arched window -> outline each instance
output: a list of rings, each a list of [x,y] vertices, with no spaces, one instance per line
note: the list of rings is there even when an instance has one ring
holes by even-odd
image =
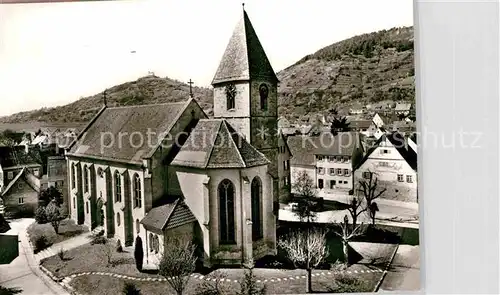
[[[116,214],[117,227],[118,226],[120,226],[121,220],[120,219],[120,215],[118,211]]]
[[[138,235],[140,232],[140,223],[139,219],[136,219],[136,231]]]
[[[115,187],[115,202],[121,202],[121,177],[119,172],[117,171],[116,170],[114,175]]]
[[[71,184],[72,188],[75,188],[76,186],[76,174],[75,165],[76,164],[72,163],[71,168]]]
[[[89,169],[87,165],[84,165],[84,188],[85,192],[88,192],[89,190],[89,176],[90,172]]]
[[[252,225],[252,236],[253,240],[257,240],[263,237],[262,230],[261,202],[262,190],[261,180],[257,177],[255,177],[252,182],[251,187],[251,203]]]
[[[235,104],[236,88],[234,84],[230,84],[226,86],[225,91],[227,102],[226,100],[228,110],[233,109],[235,108]]]
[[[141,208],[142,206],[142,197],[141,184],[141,180],[138,174],[136,174],[138,173],[134,174],[134,180],[133,185],[134,183],[134,201],[135,207]]]
[[[230,180],[226,179],[220,183],[218,188],[219,202],[219,220],[220,240],[220,244],[234,244],[235,242],[234,201],[234,195],[235,193],[233,184]]]
[[[267,110],[268,108],[268,100],[267,102],[269,90],[266,84],[261,84],[259,88],[261,110]]]
[[[154,235],[151,233],[149,233],[149,250],[151,253],[154,249]]]

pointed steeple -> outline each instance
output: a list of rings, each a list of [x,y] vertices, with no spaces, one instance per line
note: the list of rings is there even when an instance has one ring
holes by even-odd
[[[248,80],[257,78],[270,79],[277,82],[278,80],[252,25],[246,12],[243,6],[243,17],[236,26],[230,39],[220,63],[213,80],[212,85],[224,82],[231,81]]]

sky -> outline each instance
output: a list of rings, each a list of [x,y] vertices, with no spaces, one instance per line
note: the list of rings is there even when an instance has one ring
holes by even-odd
[[[150,72],[161,77],[165,76],[185,82],[192,78],[196,86],[209,86],[234,28],[242,15],[242,0],[124,0],[120,1],[92,1],[57,3],[15,4],[0,4],[0,116],[28,110],[67,104],[80,98],[98,93],[109,87],[145,76]],[[394,27],[413,25],[413,0],[245,0],[245,9],[275,71],[280,71],[307,55],[335,42],[357,35]]]

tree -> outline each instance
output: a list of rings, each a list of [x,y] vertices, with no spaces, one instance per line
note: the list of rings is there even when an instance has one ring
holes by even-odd
[[[57,201],[56,200],[52,200],[45,208],[45,213],[47,222],[49,222],[52,226],[57,234],[59,234],[59,226],[61,221],[65,219],[67,215],[65,209],[57,205]]]
[[[353,228],[351,229],[353,230],[356,228],[357,224],[358,217],[369,208],[365,207],[362,207],[362,200],[360,200],[356,197],[355,197],[353,198],[352,198],[347,209],[350,214],[351,215]]]
[[[259,286],[256,281],[256,278],[253,272],[254,264],[253,260],[248,262],[243,265],[244,269],[245,267],[245,272],[244,279],[240,281],[240,291],[238,295],[264,295],[266,291],[266,290],[265,286]]]
[[[295,194],[298,198],[294,198],[297,204],[297,205],[292,208],[292,212],[299,218],[300,222],[313,222],[316,217],[316,212],[314,211],[316,208],[318,203],[316,190],[316,186],[313,179],[308,175],[306,171],[301,171],[297,173],[293,187]]]
[[[344,117],[334,117],[331,124],[331,131],[332,135],[336,135],[340,132],[344,132],[349,131],[349,127],[350,123],[348,121],[347,123],[347,119],[344,115]]]
[[[35,211],[35,221],[39,224],[44,224],[48,223],[47,217],[45,211],[45,207],[39,206]]]
[[[312,285],[311,281],[312,275],[312,269],[316,268],[321,263],[328,257],[329,251],[326,240],[326,231],[319,229],[312,229],[304,232],[296,230],[281,238],[278,242],[278,246],[283,249],[287,256],[293,263],[296,268],[306,268],[307,274],[306,286],[307,288],[307,293],[312,293]]]
[[[346,215],[344,216],[344,220],[342,223],[338,224],[337,223],[338,227],[334,229],[334,233],[341,238],[341,239],[343,246],[344,262],[345,264],[349,264],[349,257],[348,253],[349,241],[354,237],[362,235],[361,228],[362,230],[363,223],[352,228],[352,231],[349,227],[349,223],[348,216]]]
[[[381,196],[386,192],[386,188],[378,190],[378,178],[374,177],[374,173],[368,171],[369,175],[369,180],[361,179],[359,182],[359,186],[358,191],[362,193],[364,197],[365,204],[367,209],[373,225],[375,224],[375,214],[379,209],[377,204],[373,205],[372,204],[375,200]]]
[[[134,256],[137,270],[142,271],[143,261],[144,255],[142,241],[141,237],[137,236],[135,241]]]
[[[43,206],[44,207],[48,205],[51,201],[54,201],[57,206],[61,206],[63,203],[63,196],[61,192],[61,191],[56,188],[51,186],[46,189],[41,191],[38,196],[39,200],[39,206]]]
[[[182,295],[185,288],[190,278],[190,275],[194,272],[196,264],[197,258],[195,254],[195,247],[191,241],[184,242],[179,238],[169,238],[165,244],[165,249],[169,250],[164,252],[159,265],[159,274],[164,277],[165,277],[170,286],[175,290],[178,295]]]

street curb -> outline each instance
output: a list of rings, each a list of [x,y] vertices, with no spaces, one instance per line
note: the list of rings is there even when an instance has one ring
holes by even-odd
[[[397,244],[397,245],[391,257],[391,258],[387,264],[383,273],[377,284],[373,290],[372,293],[378,292],[379,289],[384,279],[387,274],[389,268],[392,263],[399,248],[399,244]]]
[[[63,280],[62,279],[56,276],[51,272],[43,266],[41,265],[39,265],[39,267],[42,271],[43,272],[48,276],[54,281],[57,283],[59,283]]]

